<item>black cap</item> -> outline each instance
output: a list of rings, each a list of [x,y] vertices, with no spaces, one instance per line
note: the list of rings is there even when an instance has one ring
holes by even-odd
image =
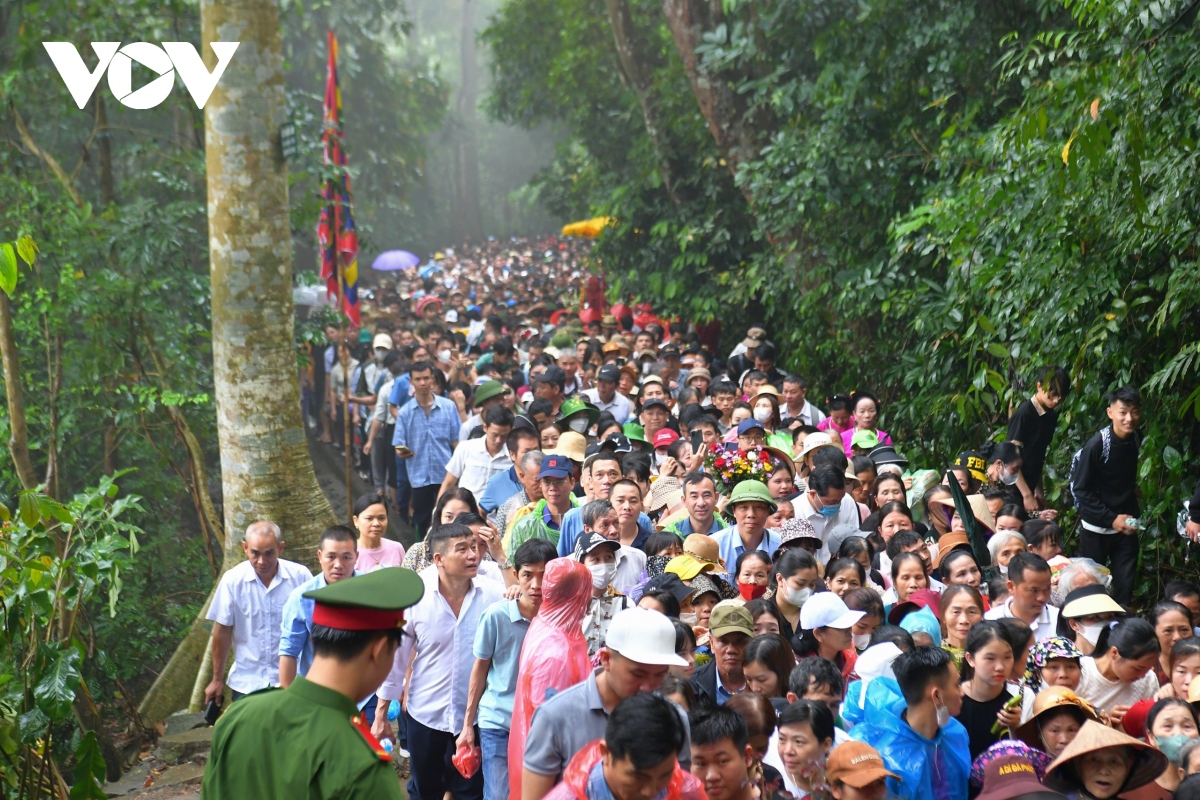
[[[667,344],[659,349],[659,354],[660,358],[669,356],[673,356],[677,358],[681,355],[679,349],[675,344]]]
[[[612,433],[607,436],[600,445],[600,448],[606,450],[617,453],[627,453],[632,451],[632,446],[630,441],[625,435],[618,433]]]
[[[644,402],[641,407],[642,411],[652,407],[660,407],[669,412],[669,407],[663,399],[653,398]]]
[[[515,416],[513,425],[512,426],[512,431],[521,430],[528,430],[536,434],[538,433],[538,428],[530,418],[523,414]]]
[[[596,377],[597,381],[606,381],[618,384],[620,376],[620,369],[614,364],[604,364],[599,370]]]
[[[608,539],[601,534],[593,531],[594,532],[585,533],[578,539],[575,554],[577,560],[582,561],[585,555],[600,547],[610,547],[615,554],[621,547],[620,542]]]
[[[556,365],[551,365],[541,374],[531,378],[531,382],[536,383],[551,383],[555,384],[560,388],[565,388],[566,376],[564,371]]]
[[[691,595],[692,589],[684,584],[680,578],[674,573],[664,573],[649,580],[644,588],[643,595],[648,592],[656,590],[669,592],[681,603]]]

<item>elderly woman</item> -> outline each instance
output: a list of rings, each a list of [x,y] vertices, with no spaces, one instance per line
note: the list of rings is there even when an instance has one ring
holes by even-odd
[[[997,566],[1001,574],[1006,576],[1009,562],[1014,555],[1027,550],[1026,539],[1018,532],[1010,530],[999,530],[988,539],[987,544],[992,563]]]
[[[1047,782],[1062,787],[1072,800],[1110,800],[1151,783],[1164,771],[1168,763],[1167,757],[1157,748],[1097,722],[1089,720],[1084,722],[1078,733],[1051,764],[1047,774]]]
[[[1085,586],[1094,585],[1104,586],[1109,575],[1108,570],[1102,567],[1092,560],[1087,558],[1074,558],[1057,574],[1057,588],[1053,591],[1052,602],[1060,606],[1065,602],[1065,598],[1075,590]]]

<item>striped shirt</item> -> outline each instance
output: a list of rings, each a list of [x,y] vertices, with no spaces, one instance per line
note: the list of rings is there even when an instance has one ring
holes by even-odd
[[[415,455],[406,461],[409,482],[414,488],[441,484],[458,438],[458,431],[461,423],[454,401],[434,394],[433,404],[427,412],[416,402],[407,403],[398,411],[393,441],[395,447],[407,446]]]

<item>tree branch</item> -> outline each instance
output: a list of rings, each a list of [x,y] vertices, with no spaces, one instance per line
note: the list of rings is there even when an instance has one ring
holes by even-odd
[[[20,363],[16,345],[10,300],[5,291],[0,291],[0,361],[3,367],[10,425],[10,437],[8,445],[19,480],[26,490],[32,490],[38,487],[38,479],[30,456]]]
[[[63,188],[77,206],[84,206],[84,200],[74,185],[70,177],[56,159],[48,152],[42,149],[33,138],[14,103],[10,107],[17,130],[25,147],[40,158],[59,181]]]

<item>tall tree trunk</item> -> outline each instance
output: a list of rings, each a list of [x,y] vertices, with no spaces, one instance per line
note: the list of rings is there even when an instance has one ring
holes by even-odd
[[[28,441],[21,368],[16,344],[10,297],[0,289],[0,361],[3,367],[10,432],[8,446],[18,478],[24,489],[31,490],[37,488],[38,480],[31,458]]]
[[[456,104],[456,110],[459,123],[455,146],[455,162],[454,223],[460,237],[473,241],[481,241],[483,237],[477,135],[478,74],[475,41],[475,7],[477,0],[463,0],[461,35],[461,64],[462,82]]]
[[[699,50],[704,44],[704,37],[727,23],[719,0],[662,0],[664,15],[700,109],[731,174],[736,176],[739,165],[746,160],[755,158],[775,126],[767,120],[750,120],[748,97],[738,92],[729,76],[717,74],[705,66]],[[755,198],[746,187],[740,188],[752,206]]]
[[[289,556],[314,563],[317,538],[336,518],[314,475],[301,413],[292,293],[291,244],[286,163],[281,153],[280,126],[286,116],[279,5],[272,0],[204,0],[201,6],[203,42],[240,41],[240,47],[205,107],[208,206],[215,393],[222,474],[226,552],[235,551],[239,533],[257,519],[276,521],[291,544]],[[213,64],[215,56],[205,48],[205,57]]]
[[[111,139],[108,129],[108,124],[105,104],[102,92],[97,91],[94,96],[97,136],[99,183],[102,205],[107,206],[113,203],[115,199],[115,183],[113,169],[111,149]]]
[[[273,0],[202,0],[201,11],[203,53],[209,70],[216,64],[208,42],[237,40],[241,44],[205,107],[205,138],[212,306],[214,379],[223,492],[225,571],[240,560],[239,536],[252,521],[269,518],[280,526],[289,545],[285,556],[313,564],[319,534],[337,520],[315,477],[301,415],[292,294],[291,249],[286,163],[281,153],[279,128],[286,115],[279,7]],[[211,630],[202,612],[141,705],[142,714],[153,719],[187,705]]]
[[[606,0],[607,13],[614,40],[622,81],[636,96],[641,110],[646,130],[652,142],[660,167],[664,184],[670,198],[677,207],[682,203],[679,184],[679,170],[673,162],[668,144],[665,140],[666,125],[661,118],[657,93],[653,85],[653,72],[655,65],[634,22],[629,0]]]

